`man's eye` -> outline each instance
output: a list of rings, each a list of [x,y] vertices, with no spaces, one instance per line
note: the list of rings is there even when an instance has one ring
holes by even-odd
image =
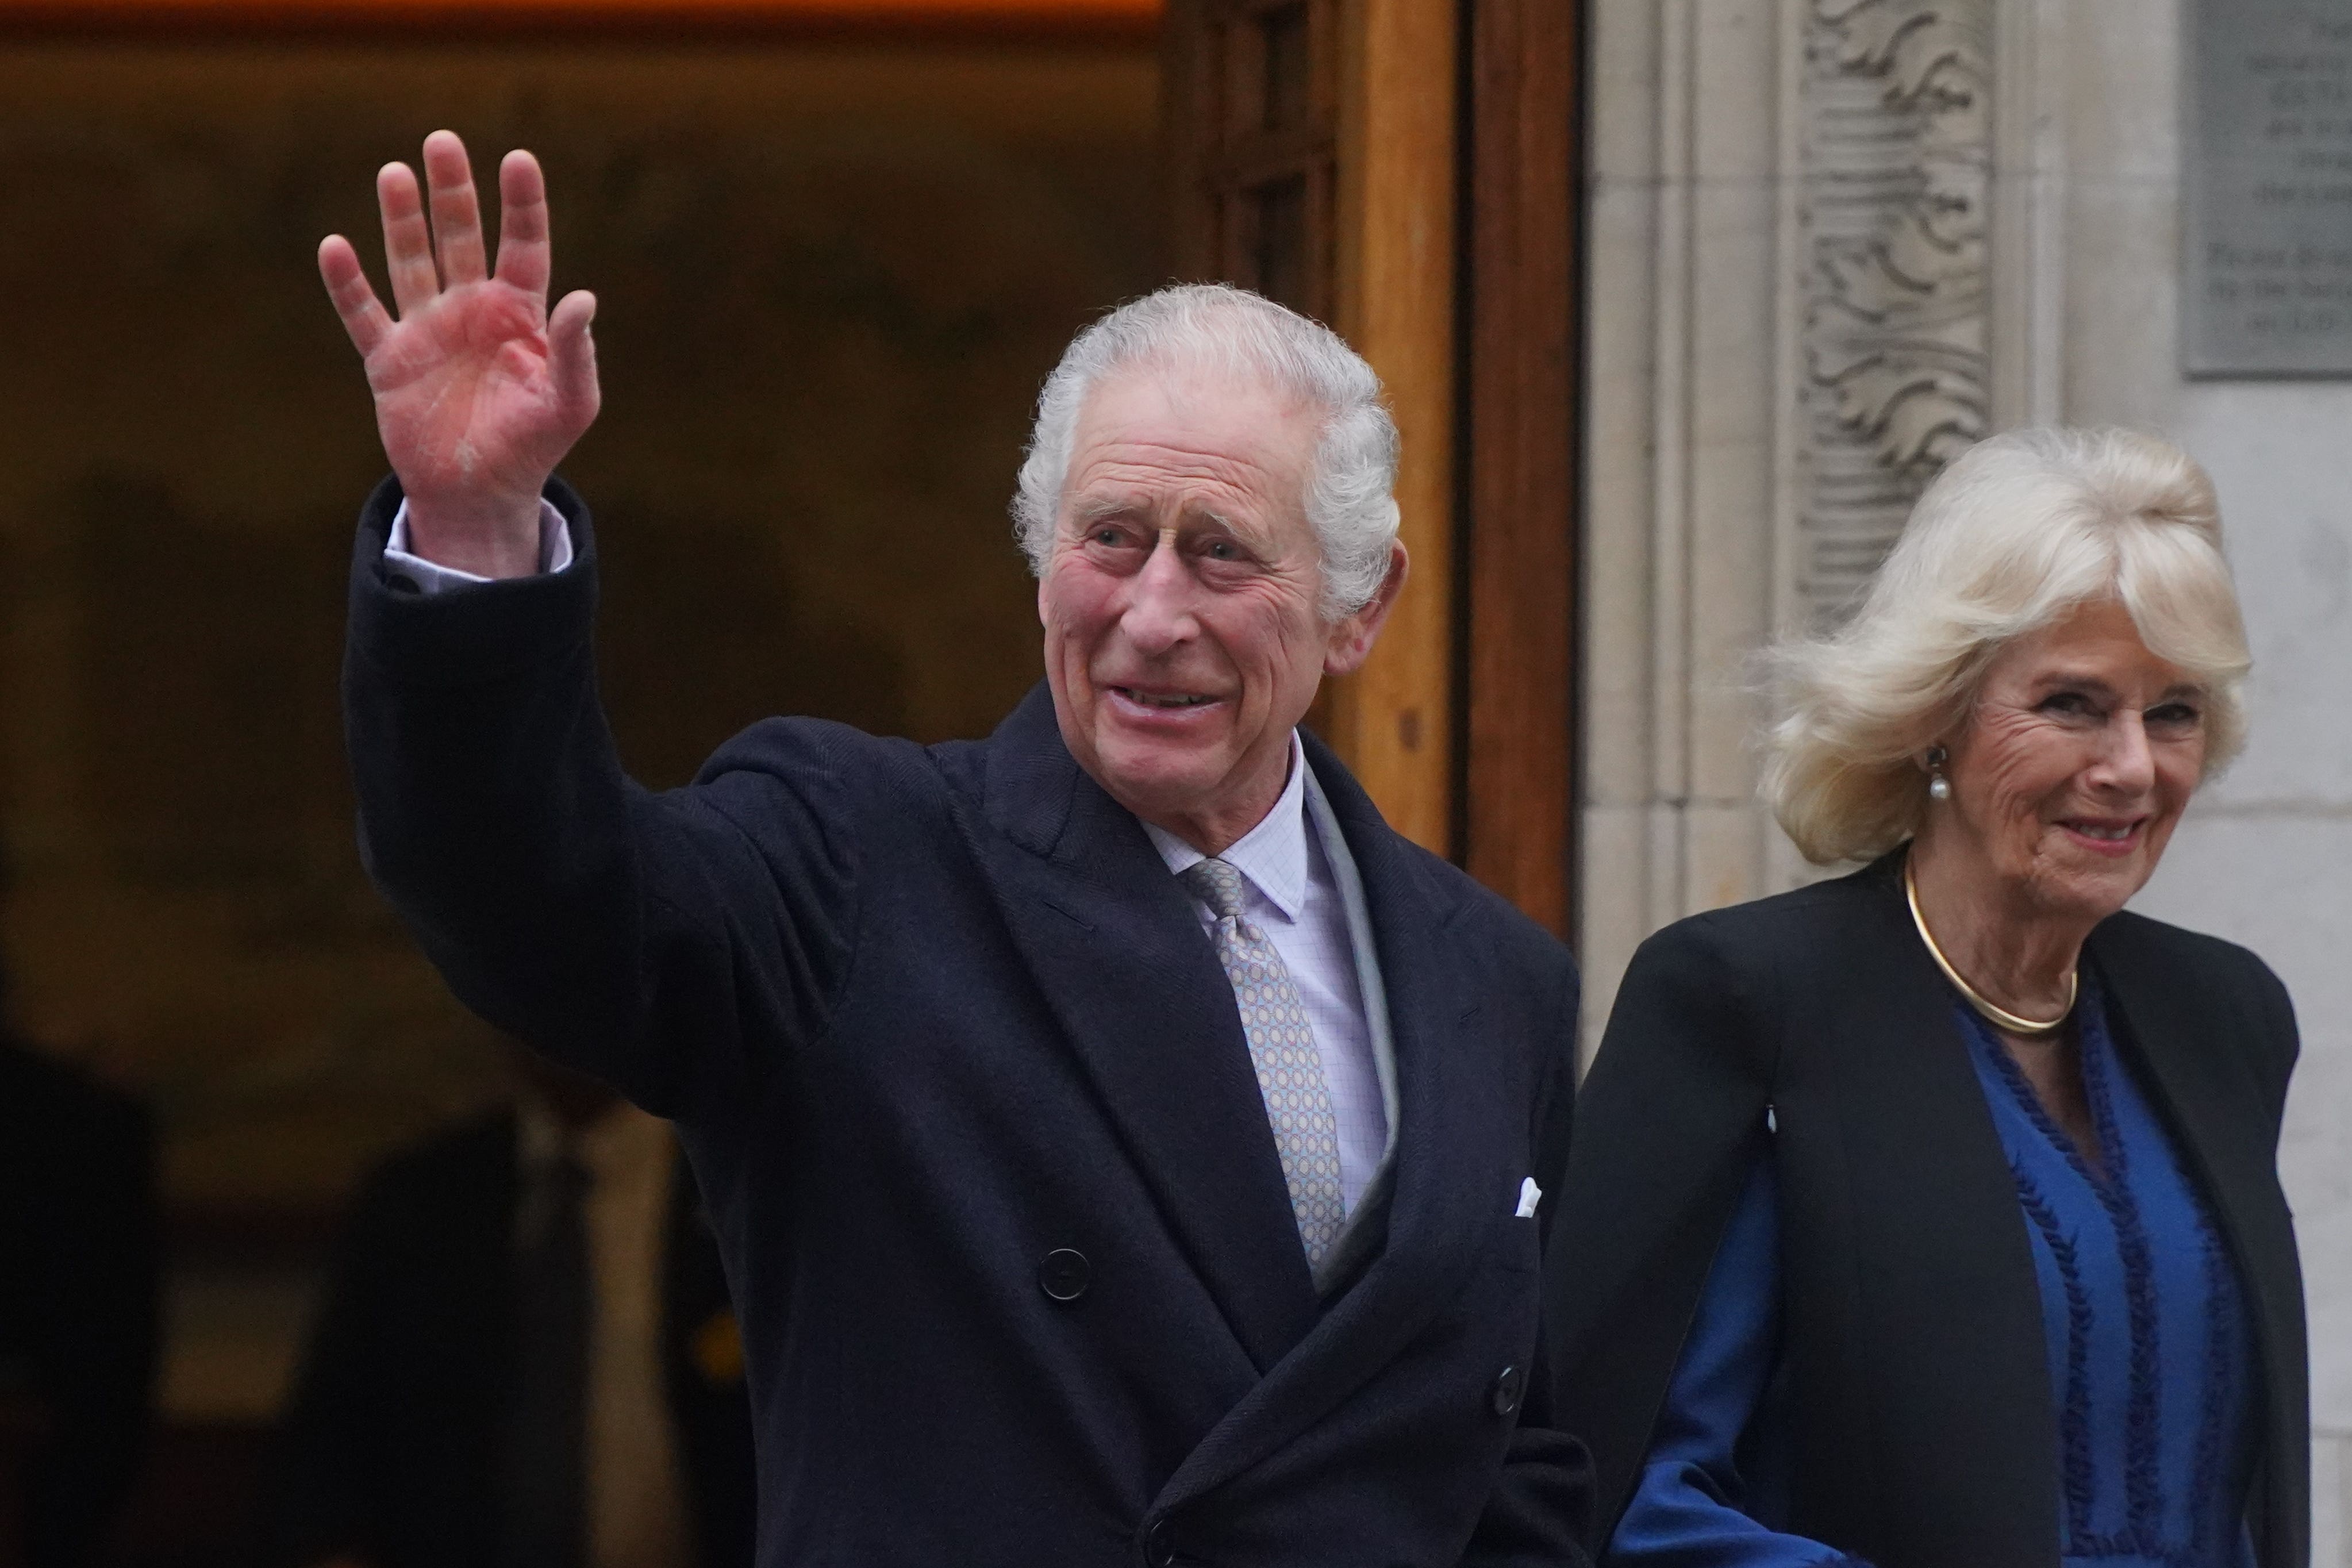
[[[1230,541],[1221,541],[1211,542],[1206,548],[1205,553],[1212,559],[1222,561],[1235,561],[1241,558],[1240,552]]]
[[[1119,530],[1107,526],[1097,528],[1092,531],[1090,537],[1094,542],[1108,546],[1115,546],[1122,542],[1122,535]]]

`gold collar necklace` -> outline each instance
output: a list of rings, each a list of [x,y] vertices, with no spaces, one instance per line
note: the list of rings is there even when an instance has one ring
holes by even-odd
[[[2032,1020],[2005,1010],[1987,999],[1963,978],[1943,952],[1929,929],[1919,902],[1911,863],[1906,855],[1904,870],[1904,883],[1910,911],[1920,938],[1943,974],[1979,1014],[2003,1030],[2028,1037],[2046,1036],[2061,1028],[2069,1019],[2078,995],[2079,966],[2069,973],[2067,1003],[2057,1018],[2047,1021]]]

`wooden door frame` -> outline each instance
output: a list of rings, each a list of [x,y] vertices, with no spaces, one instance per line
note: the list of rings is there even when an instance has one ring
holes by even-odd
[[[1395,828],[1453,858],[1563,939],[1575,931],[1579,373],[1581,22],[1578,0],[1171,0],[1164,31],[1170,192],[1179,275],[1251,284],[1250,184],[1274,176],[1328,185],[1328,234],[1309,237],[1313,275],[1293,303],[1328,317],[1381,374],[1405,444],[1397,490],[1413,574],[1371,659],[1359,675],[1328,684],[1309,720],[1345,757]],[[1313,117],[1276,136],[1234,130],[1261,83],[1246,63],[1250,28],[1303,4],[1312,8],[1319,68],[1335,74]]]
[[[1461,269],[1455,644],[1457,815],[1452,849],[1464,868],[1564,940],[1576,931],[1580,787],[1578,779],[1580,490],[1583,5],[1570,0],[1463,0]]]
[[[1307,721],[1341,753],[1397,831],[1438,852],[1450,854],[1456,810],[1454,621],[1455,479],[1459,128],[1455,94],[1462,0],[1169,0],[1163,26],[1163,107],[1175,270],[1183,279],[1234,281],[1270,293],[1340,331],[1381,375],[1403,443],[1395,489],[1411,568],[1408,585],[1364,668],[1325,685]],[[1275,31],[1295,38],[1302,12],[1309,51],[1310,108],[1298,115],[1275,116],[1264,89],[1276,76],[1264,63]],[[1278,272],[1265,271],[1258,212],[1279,188],[1306,189],[1304,255]]]

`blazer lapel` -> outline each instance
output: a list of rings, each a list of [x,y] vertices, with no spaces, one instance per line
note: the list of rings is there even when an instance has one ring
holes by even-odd
[[[1466,906],[1420,865],[1335,757],[1308,736],[1309,763],[1325,789],[1365,885],[1386,992],[1399,1082],[1400,1114],[1385,1245],[1355,1283],[1332,1301],[1313,1331],[1237,1405],[1172,1477],[1158,1506],[1175,1507],[1228,1480],[1307,1428],[1391,1362],[1460,1286],[1527,1173],[1506,1169],[1505,1152],[1488,1134],[1499,1087],[1473,1068],[1491,1056],[1473,1045],[1485,975],[1474,949],[1448,930]]]
[[[2272,1452],[2296,1446],[2294,1415],[2282,1405],[2300,1399],[2305,1355],[2293,1220],[2279,1187],[2263,1095],[2235,1046],[2266,1026],[2243,1004],[2243,994],[2203,973],[2189,976],[2133,937],[2129,921],[2114,918],[2095,930],[2085,949],[2103,984],[2115,1035],[2180,1146],[2182,1156],[2231,1247],[2252,1314],[2263,1368]],[[2272,1538],[2294,1528],[2290,1521],[2273,1520]]]
[[[1787,1191],[1847,1191],[1851,1212],[1826,1230],[1788,1220],[1781,1247],[1790,1279],[1833,1279],[1853,1272],[1850,1264],[1811,1253],[1816,1247],[1848,1248],[1868,1261],[1860,1279],[1904,1282],[1869,1309],[1906,1321],[1902,1340],[1914,1352],[1874,1368],[1849,1344],[1792,1342],[1804,1363],[1838,1380],[1800,1404],[1799,1421],[1828,1412],[1889,1408],[1920,1412],[1940,1462],[1921,1466],[1915,1448],[1891,1444],[1860,1460],[1885,1472],[1819,1478],[1845,1499],[1799,1498],[1799,1511],[1841,1516],[1855,1497],[1907,1492],[1919,1502],[1918,1519],[1973,1521],[1968,1542],[1874,1541],[1850,1542],[1864,1556],[2031,1563],[2054,1563],[2059,1533],[2056,1449],[2039,1284],[2011,1169],[1958,1022],[1956,998],[1917,939],[1899,886],[1899,854],[1851,879],[1839,953],[1843,972],[1786,1021],[1790,1036],[1824,1038],[1826,1078],[1817,1082],[1783,1081],[1782,1130],[1833,1106],[1835,1137],[1785,1136],[1776,1147]],[[1801,1337],[1813,1317],[1796,1315],[1790,1332]]]
[[[1315,1321],[1317,1300],[1231,987],[1192,908],[1136,820],[1080,770],[1061,741],[1050,698],[1042,683],[988,743],[982,824],[966,821],[966,835],[990,881],[1008,929],[1163,1215],[1261,1373],[1282,1358]]]
[[[2232,1041],[2261,1026],[2229,1005],[2228,994],[2209,984],[2181,985],[2178,972],[2150,958],[2105,923],[2086,945],[2102,982],[2118,1036],[2142,1071],[2142,1079],[2181,1142],[2190,1166],[2241,1261],[2248,1290],[2259,1292],[2275,1271],[2265,1266],[2290,1253],[2294,1241],[2285,1206],[2278,1201],[2274,1163],[2266,1137],[2267,1116],[2253,1078],[2232,1058]]]

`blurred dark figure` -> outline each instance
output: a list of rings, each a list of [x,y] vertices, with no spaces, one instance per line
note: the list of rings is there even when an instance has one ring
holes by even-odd
[[[153,1132],[144,1107],[57,1058],[16,1040],[7,1029],[7,975],[0,968],[0,1563],[23,1563],[33,1568],[79,1568],[99,1560],[100,1542],[137,1474],[149,1424],[156,1363],[160,1263]]]
[[[514,1105],[469,1120],[391,1158],[364,1183],[348,1222],[282,1433],[270,1560],[290,1568],[748,1568],[753,1542],[751,1426],[739,1338],[714,1241],[670,1126],[517,1048],[524,1089]]]

